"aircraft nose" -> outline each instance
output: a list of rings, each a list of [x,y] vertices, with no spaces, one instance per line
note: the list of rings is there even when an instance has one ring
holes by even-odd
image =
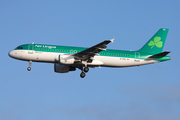
[[[8,55],[13,58],[13,57],[15,54],[13,50],[9,52]]]
[[[12,55],[12,52],[11,50],[8,54],[11,58]]]

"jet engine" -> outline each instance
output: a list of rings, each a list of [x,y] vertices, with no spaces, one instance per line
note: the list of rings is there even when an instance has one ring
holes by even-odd
[[[55,63],[54,66],[54,71],[58,73],[66,73],[70,71],[75,71],[76,69],[77,68],[66,65]]]

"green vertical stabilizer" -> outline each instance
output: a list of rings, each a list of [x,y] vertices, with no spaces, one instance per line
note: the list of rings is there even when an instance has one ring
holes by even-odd
[[[168,32],[169,29],[162,28],[160,29],[159,30],[146,44],[139,50],[137,51],[140,52],[153,53],[158,54],[156,53],[161,53],[163,49],[164,45]]]

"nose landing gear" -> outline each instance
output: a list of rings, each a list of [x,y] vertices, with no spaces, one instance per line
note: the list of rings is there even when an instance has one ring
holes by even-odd
[[[27,70],[30,71],[31,69],[31,67],[28,67]]]
[[[27,69],[29,72],[31,69],[32,61],[29,61],[29,67]]]

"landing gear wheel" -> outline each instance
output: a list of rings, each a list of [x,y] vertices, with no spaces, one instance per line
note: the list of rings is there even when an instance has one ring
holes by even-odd
[[[83,71],[80,75],[81,78],[84,78],[86,75]]]
[[[88,66],[87,68],[86,66],[84,69],[84,73],[85,71],[87,73],[89,70]]]
[[[30,71],[31,69],[31,67],[28,67],[27,70]]]

